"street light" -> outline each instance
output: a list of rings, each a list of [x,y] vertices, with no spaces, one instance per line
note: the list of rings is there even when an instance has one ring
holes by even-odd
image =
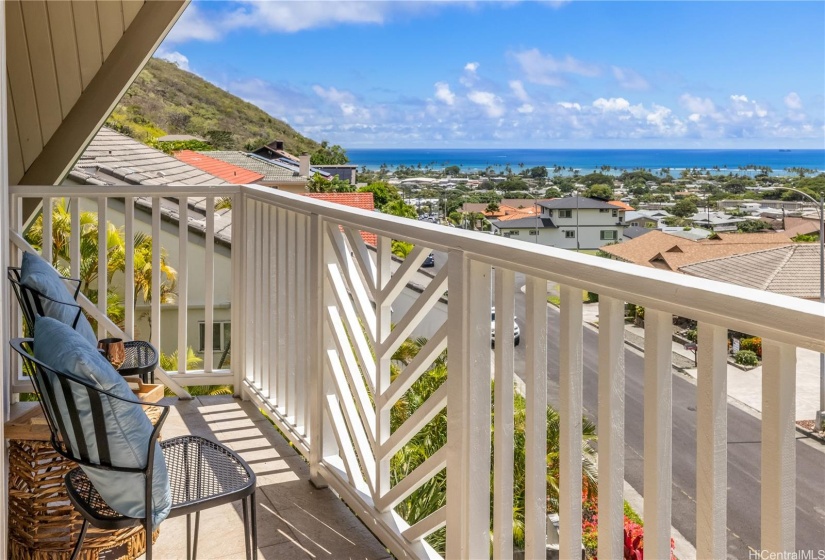
[[[825,304],[825,193],[821,193],[819,201],[803,191],[790,187],[779,186],[771,188],[776,189],[793,191],[813,201],[817,206],[820,219],[819,237],[820,247],[820,303]],[[820,353],[820,393],[819,406],[816,412],[816,425],[820,430],[825,422],[825,353]]]

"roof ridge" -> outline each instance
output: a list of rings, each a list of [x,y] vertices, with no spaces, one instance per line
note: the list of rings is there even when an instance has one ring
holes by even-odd
[[[767,289],[779,273],[784,267],[795,253],[798,246],[792,246],[781,247],[784,248],[789,248],[790,250],[786,252],[785,256],[781,263],[775,268],[773,272],[766,280],[762,289]]]

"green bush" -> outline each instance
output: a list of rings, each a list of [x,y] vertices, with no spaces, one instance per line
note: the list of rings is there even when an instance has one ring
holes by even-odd
[[[696,343],[698,338],[697,330],[695,329],[689,329],[684,332],[685,337],[689,340],[694,343]]]
[[[589,303],[595,303],[599,302],[599,295],[600,294],[588,291],[586,293],[586,301]]]
[[[761,359],[762,355],[762,342],[761,338],[757,337],[751,338],[745,338],[740,341],[740,350],[746,350],[751,351],[755,353],[757,357]]]
[[[735,362],[738,364],[748,366],[756,366],[758,363],[758,359],[756,353],[752,351],[748,350],[740,350],[735,356]]]

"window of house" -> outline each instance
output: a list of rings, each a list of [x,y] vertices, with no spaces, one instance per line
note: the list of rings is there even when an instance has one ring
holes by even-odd
[[[610,211],[610,209],[602,208],[598,210],[601,212],[599,213],[606,213]]]
[[[538,231],[536,230],[529,230],[529,235],[537,235],[538,233]]]
[[[511,230],[508,235],[511,236],[518,236],[520,232],[516,230]]]
[[[575,238],[575,231],[573,230],[568,230],[570,231],[565,231],[565,238]]]
[[[616,238],[616,231],[614,230],[601,230],[600,233],[600,239],[603,240],[615,240]]]
[[[559,210],[559,218],[571,218],[572,216],[572,210]]]
[[[613,217],[617,217],[618,215],[618,211],[617,209],[613,209],[612,211],[612,215]]]
[[[552,217],[553,215],[553,210],[551,209],[547,209],[546,212],[547,212],[547,216]]]
[[[212,350],[216,352],[222,351],[228,346],[231,339],[231,325],[230,321],[214,321],[212,326],[213,330],[213,335]],[[204,352],[205,348],[205,322],[199,321],[199,343],[198,352]]]

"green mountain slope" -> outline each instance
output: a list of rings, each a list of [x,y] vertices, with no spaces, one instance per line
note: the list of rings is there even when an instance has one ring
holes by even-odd
[[[287,151],[297,155],[303,152],[313,152],[319,147],[318,143],[301,135],[286,123],[269,115],[259,108],[223,90],[192,73],[182,70],[175,64],[152,58],[129,89],[108,120],[106,125],[146,143],[166,134],[188,134],[210,140],[218,149],[253,149],[274,140],[283,140]]]

